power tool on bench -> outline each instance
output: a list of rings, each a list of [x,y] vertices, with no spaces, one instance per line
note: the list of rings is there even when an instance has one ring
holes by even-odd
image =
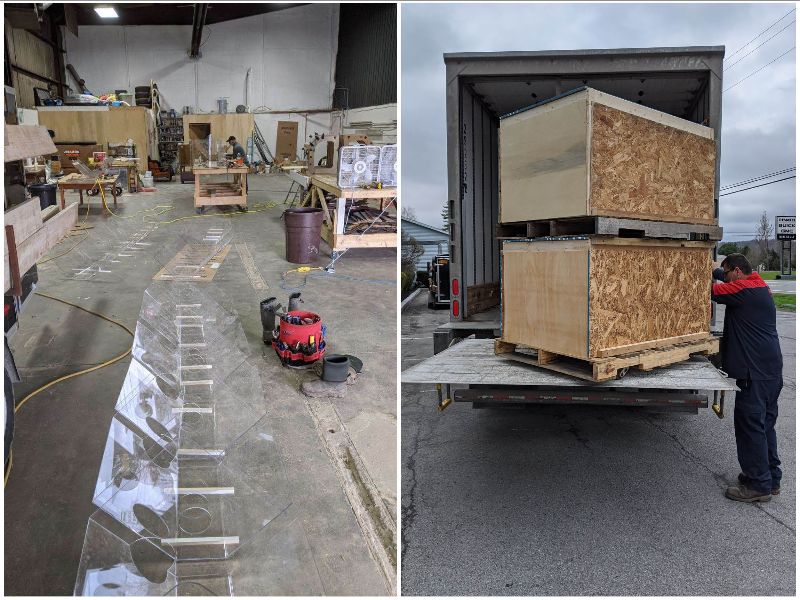
[[[260,306],[264,343],[272,345],[284,365],[297,368],[308,367],[323,357],[326,346],[326,328],[318,314],[298,309],[301,301],[301,293],[297,292],[290,295],[288,308],[285,312],[282,306],[274,296],[261,301]],[[276,327],[276,318],[280,319]]]

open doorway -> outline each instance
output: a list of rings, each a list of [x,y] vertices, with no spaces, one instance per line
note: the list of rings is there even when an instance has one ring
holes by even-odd
[[[210,123],[189,123],[189,137],[190,141],[199,140],[204,140],[208,138],[211,133],[211,127]]]

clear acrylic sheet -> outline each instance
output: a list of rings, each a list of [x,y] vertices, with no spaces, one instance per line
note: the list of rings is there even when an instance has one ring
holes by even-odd
[[[115,417],[99,474],[94,501],[95,505],[133,533],[146,538],[166,554],[179,560],[220,560],[230,558],[290,505],[283,472],[274,440],[264,429],[264,423],[256,424],[238,444],[227,451],[221,461],[201,460],[194,454],[186,460],[178,449],[169,444],[160,449]]]
[[[169,240],[157,249],[155,255],[155,260],[161,266],[160,277],[174,281],[190,282],[202,278],[204,269],[212,266],[213,259],[232,241],[233,233],[230,221],[226,219],[211,225],[206,222],[196,224],[190,220],[171,226]]]
[[[144,365],[134,358],[131,362],[115,407],[116,411],[134,425],[152,440],[161,443],[179,443],[183,402],[180,392],[180,388],[155,375]]]
[[[174,595],[177,582],[174,558],[167,555],[146,537],[137,535],[129,530],[121,529],[103,513],[97,511],[88,521],[74,592],[75,596],[151,596]]]

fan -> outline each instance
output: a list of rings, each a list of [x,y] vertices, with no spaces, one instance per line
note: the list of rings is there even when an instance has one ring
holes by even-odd
[[[380,160],[380,148],[376,146],[354,145],[352,146],[343,146],[340,150],[339,177],[338,182],[340,188],[352,188],[372,184],[378,182],[378,172]]]
[[[396,187],[397,183],[397,144],[382,146],[380,152],[380,159],[378,179],[383,186]]]

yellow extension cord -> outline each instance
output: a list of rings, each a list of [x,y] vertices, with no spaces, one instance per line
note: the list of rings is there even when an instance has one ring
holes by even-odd
[[[31,392],[22,399],[19,403],[15,404],[14,411],[15,415],[28,400],[45,390],[58,383],[93,371],[101,369],[115,363],[129,355],[132,350],[132,346],[123,353],[107,361],[89,368],[62,376],[51,381]],[[36,295],[63,303],[103,319],[120,327],[134,338],[134,332],[126,326],[112,318],[93,311],[86,308],[62,299],[42,292],[34,292]],[[9,464],[4,476],[4,488],[10,475],[13,464],[13,450],[10,450],[9,459]]]

